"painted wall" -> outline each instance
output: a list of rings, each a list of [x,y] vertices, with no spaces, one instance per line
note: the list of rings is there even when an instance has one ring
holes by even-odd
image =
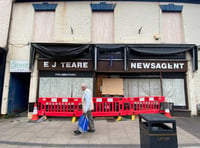
[[[12,4],[12,0],[1,0],[0,3],[0,47],[5,48],[7,44],[8,30],[9,29],[10,17]]]
[[[162,43],[162,40],[154,40],[153,35],[156,34],[161,34],[161,11],[159,7],[160,3],[131,2],[116,2],[116,6],[114,12],[114,43]],[[91,43],[91,38],[92,12],[90,6],[90,2],[59,2],[55,12],[54,42]],[[12,24],[10,36],[10,42],[14,44],[26,44],[32,41],[34,24],[34,10],[31,3],[15,3],[14,8]],[[182,14],[183,20],[184,33],[185,43],[189,43],[200,44],[200,31],[198,28],[200,27],[200,23],[198,23],[198,15],[195,15],[200,13],[200,5],[188,4],[179,4],[179,3],[175,5],[184,5]],[[141,32],[139,35],[138,31],[142,26]],[[73,33],[71,33],[71,28],[73,29]],[[169,4],[167,3],[161,3],[164,4]]]
[[[80,43],[89,43],[91,40],[91,15],[90,2],[60,2],[62,3],[58,3],[55,14],[55,41],[58,42],[70,42],[75,43],[73,42]],[[73,33],[71,33],[71,28],[73,29]]]
[[[162,40],[155,40],[152,35],[162,33],[160,28],[161,24],[161,16],[160,3],[144,2],[116,2],[116,6],[114,12],[114,43],[162,43]],[[92,13],[90,6],[90,1],[86,2],[57,2],[57,7],[55,13],[54,40],[51,42],[62,43],[60,42],[71,43],[91,43]],[[11,60],[29,60],[30,43],[32,41],[34,30],[34,11],[32,3],[14,3],[9,42],[9,50],[6,65],[6,70],[4,84],[4,88],[2,106],[2,113],[7,114],[7,103],[10,74],[9,67]],[[200,22],[197,14],[200,14],[200,5],[188,4],[182,4],[184,5],[182,13],[185,43],[193,43],[199,45],[200,43]],[[187,75],[189,106],[192,111],[192,115],[196,115],[196,104],[200,102],[200,95],[198,92],[200,85],[199,69],[197,72],[193,73],[191,69],[191,61],[188,62],[189,68]],[[36,100],[37,86],[38,75],[37,66],[35,62],[35,66],[31,74],[30,91],[29,98],[29,102],[33,102]],[[2,18],[1,16],[4,9],[0,9],[0,19],[5,19],[8,23],[8,19],[4,13]],[[8,0],[3,0],[8,3],[3,3],[0,0],[0,7],[10,4]],[[0,39],[0,46],[5,46],[5,39]],[[8,24],[0,25],[0,32],[2,35],[2,27],[6,28]],[[140,34],[137,31],[142,27]],[[73,29],[73,33],[71,32],[71,28]],[[190,61],[190,56],[187,57]],[[8,12],[7,16],[9,16]]]
[[[114,26],[115,30],[114,33],[114,37],[115,43],[156,43],[159,42],[154,40],[153,35],[156,33],[160,33],[159,22],[160,10],[159,3],[153,3],[125,2],[118,2],[116,6],[114,14]],[[142,26],[141,32],[139,35],[138,31]]]
[[[200,10],[200,5],[188,4],[186,5],[184,5],[183,12],[183,18],[184,30],[184,34],[186,35],[184,35],[186,43],[193,43],[199,45],[200,45],[200,22],[199,18]]]

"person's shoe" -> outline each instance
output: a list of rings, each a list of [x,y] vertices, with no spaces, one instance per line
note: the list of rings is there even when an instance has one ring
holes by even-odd
[[[95,129],[89,129],[88,132],[95,132]]]
[[[75,130],[74,133],[76,135],[80,135],[82,133],[78,130]]]

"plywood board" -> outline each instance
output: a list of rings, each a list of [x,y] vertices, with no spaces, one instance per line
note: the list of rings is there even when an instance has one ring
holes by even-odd
[[[114,37],[114,16],[113,12],[93,12],[92,15],[92,42],[95,43],[113,43]]]
[[[35,12],[34,28],[33,37],[33,41],[52,41],[54,36],[54,28],[55,16],[55,12],[52,12],[46,11],[44,12]]]
[[[102,95],[124,95],[123,86],[123,79],[117,78],[106,78],[101,81],[103,82],[102,85],[103,83],[102,88]]]
[[[162,40],[163,42],[174,43],[182,43],[183,41],[183,32],[182,17],[181,13],[177,13],[163,12],[162,15],[162,31],[163,36]]]

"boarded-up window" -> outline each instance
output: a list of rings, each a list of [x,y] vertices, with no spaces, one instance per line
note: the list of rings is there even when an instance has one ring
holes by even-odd
[[[124,79],[124,96],[126,97],[130,97],[147,96],[159,96],[161,95],[160,80],[161,79]]]
[[[124,97],[129,97],[148,96],[161,96],[161,90],[160,79],[124,79]],[[177,106],[186,106],[185,97],[184,79],[162,79],[162,83],[163,97],[164,95],[167,102],[172,102]]]
[[[123,90],[123,79],[117,78],[106,78],[102,80],[102,95],[124,95]]]
[[[184,80],[185,79],[163,79],[162,84],[163,82],[163,95],[164,95],[167,102],[174,102],[174,105],[179,106],[186,106],[185,97]]]
[[[114,37],[114,19],[113,12],[93,12],[92,15],[92,42],[95,43],[113,43]]]
[[[83,92],[81,89],[81,84],[83,83],[87,84],[89,89],[93,92],[93,79],[91,78],[59,78],[45,77],[41,77],[40,80],[39,85],[40,83],[39,90],[39,97],[76,97],[82,97]]]
[[[54,26],[55,16],[55,12],[47,11],[43,12],[39,11],[40,12],[35,12],[34,27],[33,37],[33,41],[52,41],[54,36]]]
[[[183,30],[182,21],[182,17],[181,13],[171,12],[163,12],[162,15],[162,32],[163,36],[162,41],[168,43],[182,43],[183,41]]]

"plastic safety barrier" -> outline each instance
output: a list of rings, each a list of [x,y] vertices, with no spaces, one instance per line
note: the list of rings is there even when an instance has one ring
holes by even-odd
[[[107,97],[109,98],[102,97],[104,98],[98,97],[100,98],[93,98],[94,108],[93,113],[92,111],[93,116],[117,116],[121,113],[119,112],[123,112],[124,99],[122,98],[113,97],[115,98]]]
[[[117,116],[121,115],[122,116],[144,113],[157,113],[161,112],[160,107],[161,102],[165,102],[165,97],[163,96],[147,96],[143,97],[131,97],[127,98],[111,97],[94,97],[93,100],[94,105],[94,109],[92,113],[94,117],[97,116]],[[51,98],[39,98],[38,103],[38,113],[41,117],[42,115],[51,116],[66,116],[71,117],[73,116],[80,117],[82,113],[82,102],[81,98],[59,98],[53,97]]]
[[[160,111],[160,106],[161,102],[164,102],[165,101],[165,97],[163,96],[149,96],[151,97],[147,96],[149,97],[139,97],[127,98],[127,103],[129,107],[128,114],[128,115],[132,115],[134,114],[136,115],[142,113],[158,113],[163,111]]]
[[[38,103],[38,115],[43,116],[41,115],[52,116],[66,116],[70,117],[75,116],[80,116],[82,113],[81,102],[82,102],[81,98],[58,98],[55,97],[51,98],[39,98]]]

